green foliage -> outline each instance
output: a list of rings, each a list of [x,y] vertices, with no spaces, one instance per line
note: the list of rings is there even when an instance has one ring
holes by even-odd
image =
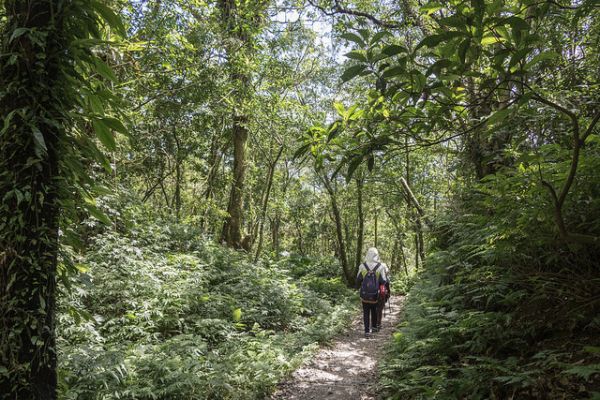
[[[108,148],[115,148],[112,129],[124,132],[123,124],[106,115],[114,114],[114,98],[109,89],[110,85],[98,71],[110,76],[110,72],[101,59],[111,45],[105,40],[108,32],[112,32],[115,39],[125,33],[119,17],[101,2],[88,0],[48,1],[2,1],[0,15],[0,298],[1,330],[0,343],[0,390],[2,397],[19,398],[54,397],[56,378],[55,318],[57,263],[60,236],[68,241],[70,230],[59,232],[60,223],[76,215],[79,208],[101,217],[92,201],[81,202],[82,198],[89,199],[95,188],[88,169],[88,164],[98,163],[109,169],[107,158],[100,152],[90,126],[90,121],[99,121],[98,139]]]
[[[89,252],[76,263],[81,273],[70,294],[62,301],[59,325],[61,396],[66,399],[254,399],[267,393],[322,342],[326,341],[345,327],[355,308],[353,295],[338,278],[339,265],[333,260],[318,261],[296,256],[252,264],[244,254],[228,250],[201,238],[195,228],[169,224],[136,225],[127,236],[111,230],[92,236]]]
[[[541,396],[570,399],[592,396],[600,375],[598,352],[598,311],[600,304],[594,292],[600,283],[594,261],[600,255],[597,248],[576,246],[570,248],[556,242],[556,231],[549,215],[551,206],[542,186],[535,181],[538,165],[527,168],[522,163],[518,171],[509,170],[489,177],[466,196],[455,201],[454,211],[437,225],[438,249],[428,257],[427,270],[420,274],[417,284],[409,292],[404,321],[395,335],[389,358],[382,367],[385,390],[390,398],[404,399],[505,398],[535,399]],[[570,204],[572,228],[592,234],[600,232],[597,220],[600,210],[597,185],[600,154],[596,145],[588,149],[580,172],[590,180],[578,184]],[[552,167],[564,171],[569,165]]]

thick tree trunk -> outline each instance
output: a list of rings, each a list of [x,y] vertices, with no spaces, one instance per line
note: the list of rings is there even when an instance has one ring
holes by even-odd
[[[239,62],[240,55],[249,59],[253,56],[254,48],[252,41],[257,29],[261,24],[269,1],[265,0],[257,2],[238,2],[234,0],[219,0],[218,4],[223,30],[226,37],[226,50],[230,81],[235,86],[232,96],[238,103],[233,111],[232,126],[232,133],[234,152],[233,179],[227,211],[229,215],[224,222],[221,237],[221,241],[236,249],[248,249],[252,240],[251,236],[242,241],[243,205],[244,180],[246,168],[245,161],[246,144],[248,140],[249,132],[247,127],[248,117],[242,109],[250,90],[250,77],[245,63]]]
[[[221,241],[234,248],[238,249],[242,249],[242,234],[241,229],[243,221],[243,193],[246,167],[245,162],[246,145],[248,138],[248,130],[245,125],[248,119],[244,116],[236,115],[233,119],[233,142],[234,152],[233,181],[231,189],[227,211],[229,215],[226,219],[222,230]]]
[[[0,125],[6,129],[0,136],[0,364],[0,392],[2,399],[55,399],[57,383],[56,367],[55,318],[56,276],[58,245],[59,196],[62,181],[59,177],[59,160],[66,132],[61,125],[67,118],[68,96],[63,96],[67,83],[61,70],[65,64],[70,62],[67,49],[70,43],[65,43],[61,1],[5,1],[6,19],[2,36],[1,54],[12,54],[12,61],[7,57],[0,58],[0,85],[5,91],[0,98]],[[16,36],[17,29],[28,29],[25,33]]]

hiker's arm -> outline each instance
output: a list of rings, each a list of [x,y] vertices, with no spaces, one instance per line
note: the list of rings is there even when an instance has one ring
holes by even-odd
[[[387,281],[387,276],[385,272],[385,270],[384,268],[379,276],[379,284],[385,284]]]
[[[383,284],[384,283],[389,283],[390,279],[389,274],[389,269],[386,264],[383,264],[383,272],[382,276],[384,280]]]

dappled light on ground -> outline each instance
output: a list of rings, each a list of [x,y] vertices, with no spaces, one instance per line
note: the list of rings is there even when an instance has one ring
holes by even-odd
[[[384,347],[394,330],[394,326],[398,323],[403,297],[395,296],[391,298],[391,308],[386,308],[386,316],[383,321],[382,331],[374,335],[372,339],[365,339],[363,334],[362,318],[356,318],[353,322],[351,328],[329,347],[321,350],[310,362],[293,373],[292,377],[280,386],[279,390],[272,396],[271,400],[294,399],[298,400],[327,399],[335,400],[340,399],[352,400],[357,399],[363,400],[376,399],[376,369],[378,361],[382,356]],[[357,314],[361,311],[357,303]]]

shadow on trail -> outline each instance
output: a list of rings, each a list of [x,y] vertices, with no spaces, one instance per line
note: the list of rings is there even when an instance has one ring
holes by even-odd
[[[382,330],[371,339],[365,339],[362,318],[362,310],[359,303],[356,307],[357,313],[361,315],[355,319],[348,331],[338,337],[330,347],[321,349],[312,359],[293,373],[289,380],[281,384],[275,394],[271,396],[270,400],[315,400],[319,399],[338,400],[371,400],[376,398],[376,369],[377,363],[381,356],[384,345],[390,338],[399,319],[404,297],[400,296],[391,296],[391,312],[386,304],[386,316],[383,320]]]

